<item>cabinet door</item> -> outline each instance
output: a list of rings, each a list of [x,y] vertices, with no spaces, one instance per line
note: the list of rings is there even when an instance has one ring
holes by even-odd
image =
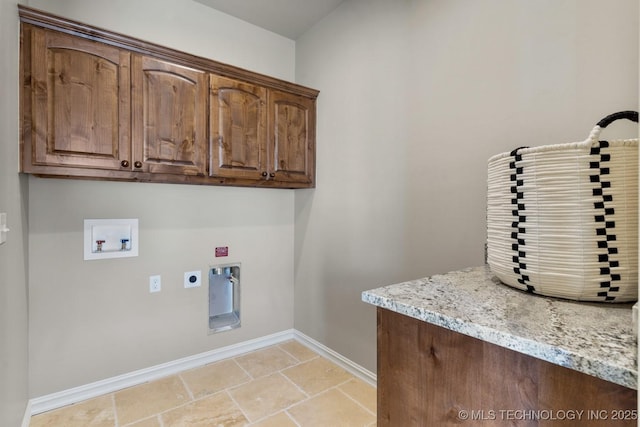
[[[206,73],[157,59],[135,54],[132,59],[132,128],[134,157],[132,164],[133,170],[155,173],[190,175],[206,175],[206,128],[207,96]]]
[[[266,89],[261,87],[218,76],[211,75],[210,91],[211,109],[210,121],[211,155],[210,176],[262,180],[267,176],[266,157]]]
[[[305,97],[273,90],[269,95],[269,178],[279,182],[304,184],[309,187],[314,186],[315,174],[315,101]]]
[[[129,110],[130,106],[129,97],[130,78],[129,69],[130,54],[114,47],[52,31],[29,27],[23,31],[23,58],[25,82],[31,72],[30,93],[25,95],[22,103],[25,144],[23,148],[23,170],[29,172],[40,166],[56,166],[85,167],[101,169],[122,169],[121,162],[130,156]]]

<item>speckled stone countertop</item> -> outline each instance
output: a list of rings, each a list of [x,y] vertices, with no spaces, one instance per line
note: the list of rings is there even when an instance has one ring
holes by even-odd
[[[637,390],[637,345],[632,322],[632,304],[612,304],[577,302],[529,294],[502,284],[491,272],[488,266],[481,266],[387,286],[363,292],[361,299],[365,302],[544,360],[616,383]]]

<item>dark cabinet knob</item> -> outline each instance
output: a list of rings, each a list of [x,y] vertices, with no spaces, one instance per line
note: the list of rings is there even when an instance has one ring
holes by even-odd
[[[266,171],[262,172],[262,177],[267,177],[268,175]]]
[[[134,162],[134,167],[137,168],[141,168],[142,166],[142,162],[138,161]]]
[[[126,168],[128,168],[130,163],[129,162],[128,160],[122,160],[121,163],[121,167]]]
[[[268,175],[272,178],[276,177],[275,176],[275,173],[273,172],[272,172]]]

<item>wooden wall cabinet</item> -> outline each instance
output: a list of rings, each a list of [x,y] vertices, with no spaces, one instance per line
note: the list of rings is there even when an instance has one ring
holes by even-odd
[[[306,186],[313,186],[315,166],[314,161],[315,145],[315,101],[303,96],[262,87],[218,76],[211,75],[210,91],[211,99],[210,133],[211,137],[211,159],[210,172],[212,177],[243,178]]]
[[[319,91],[83,24],[19,5],[21,24],[21,171],[42,176],[77,178],[285,188],[306,188],[315,186],[315,101]]]
[[[105,170],[120,170],[122,161],[128,161],[131,156],[129,118],[130,113],[129,72],[131,56],[128,52],[106,45],[35,27],[27,27],[22,30],[23,53],[25,76],[25,85],[22,99],[23,125],[23,171],[32,173],[83,167]]]

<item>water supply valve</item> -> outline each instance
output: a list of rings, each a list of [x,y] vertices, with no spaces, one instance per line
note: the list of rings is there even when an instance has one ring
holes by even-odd
[[[84,260],[93,260],[115,258],[135,257],[138,256],[138,219],[127,219],[114,218],[110,219],[84,219]]]

